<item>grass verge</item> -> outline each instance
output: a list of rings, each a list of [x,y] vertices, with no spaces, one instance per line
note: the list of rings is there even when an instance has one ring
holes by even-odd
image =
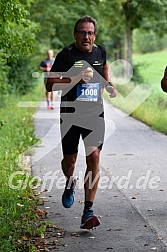
[[[104,95],[108,102],[119,108],[134,117],[150,126],[152,128],[167,135],[167,94],[162,91],[160,84],[161,80],[163,76],[164,70],[167,64],[165,54],[167,54],[167,51],[158,52],[150,53],[142,55],[134,55],[133,60],[134,64],[139,64],[139,73],[144,81],[144,83],[140,83],[134,84],[133,82],[123,85],[115,85],[118,90],[119,94],[116,98],[112,99],[108,99],[108,95]],[[142,100],[141,97],[148,91],[140,84],[145,84],[149,87],[150,93],[146,99],[145,99],[136,106],[138,100]]]
[[[20,170],[19,163],[19,156],[37,141],[34,135],[33,114],[36,108],[22,108],[17,105],[20,100],[28,101],[29,100],[38,100],[39,96],[43,97],[43,90],[41,94],[41,88],[39,85],[34,92],[21,98],[15,96],[9,96],[5,98],[5,106],[0,109],[0,168],[1,172],[0,183],[0,234],[0,251],[6,252],[23,251],[36,251],[34,246],[31,243],[31,238],[35,236],[39,229],[37,216],[34,210],[37,205],[37,201],[32,192],[27,186],[25,189],[19,188],[14,190],[11,184],[16,186],[20,181],[24,181],[25,177],[25,174],[20,175],[19,180],[14,179],[14,173]],[[27,168],[26,165],[22,169]]]

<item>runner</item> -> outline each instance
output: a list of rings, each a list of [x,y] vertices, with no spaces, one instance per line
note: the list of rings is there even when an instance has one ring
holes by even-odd
[[[45,59],[40,63],[39,70],[43,71],[47,73],[49,72],[53,64],[55,59],[54,60],[53,54],[53,50],[48,50],[47,53],[47,58]],[[55,96],[55,92],[54,91],[48,92],[46,89],[46,93],[47,107],[49,109],[54,109]],[[46,78],[44,78],[44,84],[46,87]]]
[[[47,90],[50,91],[54,88],[54,90],[62,90],[61,105],[60,104],[61,124],[61,134],[63,155],[63,159],[61,163],[63,172],[67,180],[64,192],[62,198],[62,203],[65,208],[70,208],[74,202],[74,192],[76,184],[76,180],[74,177],[74,170],[77,157],[79,140],[81,135],[85,146],[86,162],[87,168],[86,166],[85,178],[89,177],[94,184],[89,185],[89,179],[86,180],[84,184],[85,198],[83,214],[81,220],[81,228],[86,229],[92,229],[100,224],[99,220],[92,209],[94,200],[98,185],[99,177],[99,165],[100,153],[103,145],[104,137],[104,131],[105,127],[104,122],[104,116],[102,96],[101,97],[104,86],[112,98],[116,96],[116,90],[110,82],[109,70],[109,66],[106,60],[106,51],[102,46],[94,44],[96,37],[96,20],[89,16],[84,16],[76,22],[74,29],[74,34],[75,42],[64,48],[57,56],[51,70],[50,77],[47,81],[46,86]],[[55,73],[55,77],[51,74]]]
[[[167,92],[167,66],[164,73],[164,76],[161,81],[161,87],[164,92]]]

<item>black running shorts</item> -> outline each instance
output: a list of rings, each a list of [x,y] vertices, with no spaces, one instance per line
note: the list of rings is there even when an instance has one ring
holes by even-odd
[[[104,138],[105,125],[104,120],[104,115],[98,116],[100,117],[91,117],[75,118],[68,115],[62,115],[61,118],[60,131],[61,129],[61,137],[63,154],[67,155],[71,155],[76,153],[78,152],[78,148],[80,136],[82,137],[85,147],[85,148],[91,146],[96,147],[100,149],[102,149]]]

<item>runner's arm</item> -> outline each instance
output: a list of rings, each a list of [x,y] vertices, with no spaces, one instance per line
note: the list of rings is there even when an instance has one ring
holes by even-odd
[[[164,73],[164,76],[161,81],[161,87],[164,92],[167,92],[167,66]]]
[[[111,81],[110,72],[110,68],[108,63],[106,63],[103,68],[103,76],[106,81],[106,83],[104,84],[106,91],[110,93],[110,97],[112,98],[116,97],[117,93],[117,91],[115,87],[113,85]]]
[[[82,82],[89,82],[90,80],[93,76],[93,71],[88,70],[90,69],[86,69],[82,71],[77,75],[72,77],[64,77],[58,73],[51,72],[48,74],[46,74],[47,81],[46,84],[46,88],[48,92],[62,90],[70,89],[82,80]]]

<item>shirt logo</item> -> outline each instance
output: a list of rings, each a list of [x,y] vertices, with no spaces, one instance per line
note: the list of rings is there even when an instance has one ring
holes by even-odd
[[[74,66],[79,68],[83,67],[83,62],[82,61],[78,61],[76,62],[75,62]]]
[[[97,61],[96,61],[92,64],[95,65],[100,65],[102,64]]]

